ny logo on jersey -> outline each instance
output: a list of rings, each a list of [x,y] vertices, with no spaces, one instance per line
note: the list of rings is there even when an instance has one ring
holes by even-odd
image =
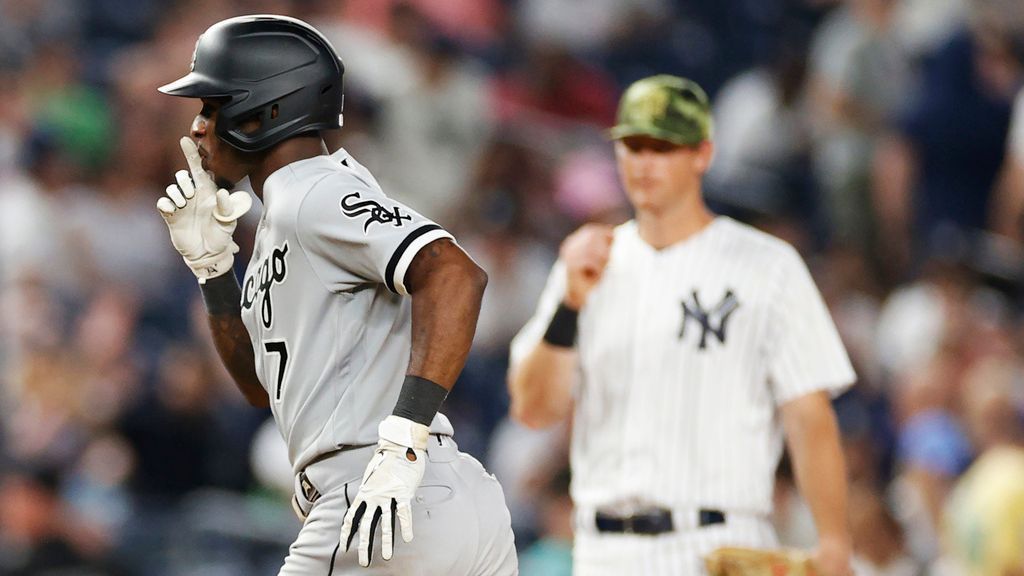
[[[347,195],[341,199],[341,208],[343,213],[351,218],[368,215],[363,226],[364,234],[366,234],[370,225],[376,223],[386,224],[391,222],[397,227],[403,226],[403,220],[411,221],[411,216],[400,212],[400,206],[395,206],[392,212],[388,210],[375,200],[355,201],[361,197],[357,191]]]
[[[273,319],[273,308],[271,294],[271,289],[274,284],[282,282],[286,278],[287,271],[285,258],[289,248],[286,241],[281,248],[274,247],[270,256],[264,258],[254,273],[246,278],[242,293],[242,308],[251,309],[257,298],[262,296],[261,307],[261,320],[264,327],[270,329]]]
[[[708,333],[714,335],[724,345],[726,338],[726,325],[731,315],[738,307],[739,303],[732,291],[727,289],[725,295],[720,303],[711,310],[705,310],[701,304],[696,289],[692,293],[692,303],[683,302],[683,321],[679,336],[680,341],[685,338],[687,326],[692,321],[700,325],[702,331],[698,345],[698,350],[706,350]]]

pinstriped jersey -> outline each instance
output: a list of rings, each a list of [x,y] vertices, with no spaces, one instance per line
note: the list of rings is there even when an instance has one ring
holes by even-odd
[[[578,505],[597,507],[640,503],[676,507],[700,507],[760,513],[770,512],[775,469],[784,443],[776,408],[792,399],[821,389],[836,393],[855,381],[854,372],[828,311],[802,259],[789,244],[726,217],[717,217],[698,234],[658,251],[642,240],[633,221],[616,227],[608,265],[578,317],[579,376],[575,388],[574,429],[571,452],[574,476],[571,494]],[[565,290],[565,267],[558,261],[542,295],[535,315],[512,342],[512,364],[518,363],[539,342]]]
[[[429,242],[452,235],[414,211],[386,197],[371,174],[342,149],[331,156],[319,156],[292,163],[269,175],[263,189],[264,211],[256,232],[254,250],[242,284],[242,318],[252,340],[257,373],[270,398],[272,412],[288,447],[289,458],[297,471],[318,455],[344,445],[364,445],[378,442],[377,425],[394,409],[409,361],[411,348],[411,306],[405,285],[405,274],[415,254]],[[434,421],[433,431],[450,431],[450,425],[441,414]]]

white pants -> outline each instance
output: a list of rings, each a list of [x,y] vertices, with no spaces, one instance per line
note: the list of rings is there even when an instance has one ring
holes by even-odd
[[[743,546],[763,548],[774,548],[778,546],[774,530],[766,517],[726,512],[726,522],[702,527],[677,520],[678,514],[674,514],[675,531],[655,536],[598,532],[594,524],[593,512],[579,510],[576,516],[576,531],[573,555],[575,576],[619,576],[627,574],[650,576],[697,576],[706,574],[702,561],[704,555],[722,546]]]
[[[373,446],[341,452],[306,468],[305,476],[321,495],[311,506],[298,488],[296,496],[301,508],[308,511],[308,516],[278,576],[380,576],[391,575],[414,576],[511,576],[518,574],[518,565],[510,519],[501,487],[476,459],[459,451],[451,437],[430,435],[427,451],[428,461],[422,482],[412,506],[414,539],[406,544],[402,539],[397,525],[393,559],[385,561],[380,557],[381,543],[380,528],[376,532],[370,567],[364,569],[358,565],[357,536],[347,554],[340,540],[341,528],[349,504],[357,494],[365,467],[373,453]]]

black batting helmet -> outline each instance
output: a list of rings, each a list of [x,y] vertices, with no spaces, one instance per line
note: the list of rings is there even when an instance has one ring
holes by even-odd
[[[216,128],[217,136],[238,149],[250,152],[264,150],[289,137],[306,132],[340,127],[343,102],[343,81],[344,65],[327,39],[310,25],[298,19],[274,15],[251,15],[226,19],[211,26],[198,39],[189,74],[158,89],[165,94],[190,98],[225,97],[229,99],[219,110]],[[239,128],[243,122],[256,117],[262,121],[257,131],[246,133]]]

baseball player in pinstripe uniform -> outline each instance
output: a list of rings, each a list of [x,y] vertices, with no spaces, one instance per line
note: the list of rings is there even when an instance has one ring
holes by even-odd
[[[509,382],[514,417],[532,427],[543,427],[573,415],[572,494],[576,507],[575,572],[582,575],[685,575],[702,573],[701,556],[721,546],[772,547],[778,545],[769,520],[775,471],[786,437],[800,486],[813,514],[819,537],[815,558],[821,575],[849,575],[851,547],[847,526],[845,469],[830,398],[856,379],[831,318],[800,255],[785,242],[708,210],[702,198],[701,179],[713,157],[708,97],[694,82],[664,74],[637,81],[624,93],[612,136],[621,180],[635,211],[635,219],[619,226],[586,225],[565,239],[535,315],[513,341]]]
[[[343,66],[329,43],[307,23],[278,16],[247,16],[216,23],[199,38],[190,74],[160,89],[167,94],[202,99],[203,106],[182,146],[190,171],[180,171],[157,206],[170,228],[172,241],[199,280],[217,350],[244,395],[253,405],[270,407],[286,443],[296,478],[293,504],[304,524],[279,573],[283,576],[366,574],[504,576],[518,573],[509,516],[499,484],[475,459],[457,451],[451,425],[438,409],[463,366],[473,336],[486,276],[444,230],[409,208],[387,198],[370,172],[343,149],[329,155],[319,130],[340,127]],[[231,238],[238,218],[250,208],[249,195],[225,190],[246,176],[265,206],[251,259],[241,286],[231,271],[236,246]],[[372,563],[376,549],[384,561]]]

